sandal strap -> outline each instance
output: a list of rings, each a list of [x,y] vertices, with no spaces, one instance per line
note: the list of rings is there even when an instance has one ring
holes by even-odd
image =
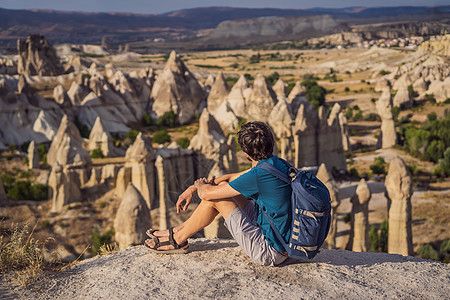
[[[173,234],[174,234],[173,229],[173,227],[170,227],[168,231],[169,231],[169,241],[172,246],[174,246],[175,249],[178,249],[179,247],[179,246],[174,239]]]
[[[184,247],[188,245],[188,242],[186,241],[180,244],[177,243],[174,239],[173,234],[174,236],[173,227],[170,227],[169,230],[169,241],[172,246],[174,246],[175,249],[179,249]]]

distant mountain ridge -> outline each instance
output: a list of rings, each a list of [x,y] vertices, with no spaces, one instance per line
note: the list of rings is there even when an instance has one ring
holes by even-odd
[[[62,43],[66,42],[99,44],[103,36],[108,37],[113,44],[150,40],[161,38],[168,40],[191,39],[196,37],[199,30],[216,28],[220,22],[226,21],[264,17],[303,16],[328,15],[334,18],[337,22],[353,24],[364,24],[397,20],[450,20],[450,5],[445,6],[433,6],[374,7],[370,8],[358,7],[353,7],[334,9],[326,8],[294,9],[258,8],[206,7],[178,10],[166,13],[149,15],[125,13],[95,13],[41,10],[22,10],[0,9],[0,44],[14,47],[16,38],[24,38],[31,33],[38,33],[43,34],[53,43]]]

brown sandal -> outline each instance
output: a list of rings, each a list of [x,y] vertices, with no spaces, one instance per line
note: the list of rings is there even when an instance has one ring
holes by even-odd
[[[152,234],[156,231],[151,231],[151,236],[148,234],[155,243],[155,247],[153,247],[148,246],[145,242],[144,244],[149,250],[155,253],[164,254],[183,254],[188,253],[188,243],[186,240],[185,242],[181,244],[177,244],[173,237],[173,227],[169,228],[169,241],[160,242],[158,237]],[[156,250],[159,248],[163,246],[168,246],[166,245],[171,245],[175,248],[174,249],[164,250]]]

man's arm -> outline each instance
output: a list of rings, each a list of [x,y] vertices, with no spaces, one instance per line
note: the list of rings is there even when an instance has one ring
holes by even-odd
[[[191,185],[180,195],[176,204],[178,214],[181,211],[186,211],[194,196],[198,189],[195,185]],[[243,174],[249,171],[250,169],[244,171],[236,173],[228,174],[215,178],[214,177],[209,181],[205,179],[204,182],[212,186],[225,185],[224,183],[230,182],[237,178]],[[230,189],[234,190],[230,186]],[[227,198],[222,196],[221,198]],[[199,196],[201,198],[200,193]],[[237,195],[232,195],[235,196]]]
[[[241,172],[228,174],[221,176],[217,178],[212,178],[211,183],[214,184],[218,185],[223,182],[230,182],[237,178],[243,174],[249,171],[251,169],[248,169]]]
[[[227,198],[232,198],[241,194],[235,190],[227,183],[220,184],[218,185],[214,185],[209,183],[204,179],[197,179],[194,184],[197,188],[197,192],[200,198],[205,201],[222,199]]]

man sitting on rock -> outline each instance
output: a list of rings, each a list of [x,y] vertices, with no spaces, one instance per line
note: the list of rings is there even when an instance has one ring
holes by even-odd
[[[180,195],[176,205],[178,214],[181,210],[185,211],[197,192],[200,198],[201,202],[187,221],[177,227],[162,231],[148,230],[147,234],[150,238],[145,241],[145,245],[153,251],[159,253],[186,253],[188,246],[187,239],[211,223],[219,213],[225,218],[225,225],[242,249],[255,261],[263,265],[276,265],[282,263],[287,257],[283,246],[276,236],[263,212],[267,213],[284,239],[288,240],[290,233],[291,208],[290,200],[292,191],[290,185],[272,175],[266,171],[256,167],[259,162],[268,162],[283,172],[288,173],[288,166],[281,161],[278,157],[272,154],[275,140],[272,131],[268,125],[262,122],[250,122],[242,126],[238,134],[238,141],[241,148],[252,165],[251,169],[238,173],[230,174],[208,180],[204,178],[196,180],[194,184],[188,188]]]

